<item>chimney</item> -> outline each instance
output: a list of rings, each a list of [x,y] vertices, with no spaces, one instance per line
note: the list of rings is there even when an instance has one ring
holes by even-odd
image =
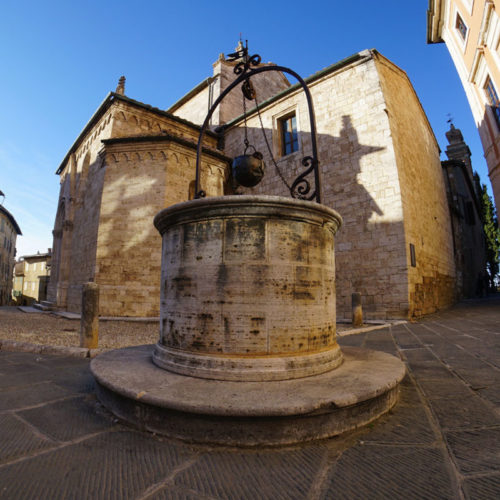
[[[125,76],[121,76],[119,79],[118,84],[115,91],[116,94],[124,95],[125,91],[125,83],[126,79]]]

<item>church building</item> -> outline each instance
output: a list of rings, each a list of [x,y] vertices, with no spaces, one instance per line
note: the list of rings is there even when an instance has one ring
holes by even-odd
[[[375,50],[365,50],[330,66],[306,78],[314,103],[322,190],[322,203],[340,212],[344,222],[336,237],[337,318],[350,318],[352,292],[361,292],[366,319],[406,318],[423,315],[451,305],[458,297],[454,242],[445,181],[436,138],[406,73]],[[82,283],[93,281],[100,286],[100,313],[104,316],[156,317],[159,313],[161,239],[152,223],[155,214],[165,207],[194,197],[196,149],[200,128],[210,107],[235,78],[236,61],[220,56],[213,66],[213,74],[164,111],[125,96],[125,82],[122,78],[115,92],[109,94],[74,142],[57,171],[62,184],[54,230],[52,271],[47,298],[58,308],[76,312],[80,311]],[[311,138],[307,105],[303,89],[278,71],[267,71],[251,77],[257,99],[244,101],[241,90],[236,88],[219,104],[204,138],[200,185],[208,196],[255,193],[290,197],[289,186],[301,171],[303,157],[311,154]],[[263,157],[267,169],[262,182],[253,188],[242,188],[231,176],[231,160],[245,151],[245,138]]]

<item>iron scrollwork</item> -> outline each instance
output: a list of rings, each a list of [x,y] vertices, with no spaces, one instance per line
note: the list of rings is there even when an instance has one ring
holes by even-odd
[[[307,156],[302,159],[302,165],[308,168],[295,179],[290,188],[291,196],[294,198],[306,200],[313,200],[316,196],[316,189],[310,194],[311,188],[310,182],[307,180],[307,176],[318,168],[318,161],[311,156]]]
[[[261,63],[261,59],[260,55],[256,54],[248,57],[248,46],[242,47],[244,46],[240,45],[235,53],[228,54],[227,59],[228,62],[233,62],[239,60],[241,60],[235,67],[233,71],[236,75],[240,75],[245,73],[249,70],[251,66],[257,66]]]
[[[248,57],[248,48],[240,45],[237,52],[228,55],[227,61],[233,62],[242,59],[234,68],[234,73],[238,76],[218,97],[210,109],[200,131],[197,149],[195,190],[195,198],[201,198],[206,196],[206,192],[200,189],[200,166],[203,136],[213,113],[220,103],[229,92],[241,83],[244,96],[251,101],[256,97],[255,90],[249,78],[262,72],[277,71],[290,74],[298,80],[305,93],[308,104],[311,132],[312,155],[303,157],[302,164],[307,169],[299,175],[289,187],[292,198],[306,200],[315,200],[321,204],[320,193],[319,163],[317,153],[317,143],[314,110],[311,95],[306,83],[299,75],[289,68],[276,65],[259,67],[262,58],[257,54]],[[311,186],[311,182],[306,178],[314,171],[314,190]]]

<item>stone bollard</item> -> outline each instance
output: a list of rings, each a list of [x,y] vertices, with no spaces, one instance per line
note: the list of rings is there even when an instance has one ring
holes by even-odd
[[[359,327],[363,325],[363,315],[361,301],[361,294],[358,292],[354,292],[352,295],[352,326]]]
[[[91,282],[83,283],[82,298],[81,329],[80,330],[80,347],[89,348],[98,348],[98,333],[99,311],[99,288],[97,283]]]

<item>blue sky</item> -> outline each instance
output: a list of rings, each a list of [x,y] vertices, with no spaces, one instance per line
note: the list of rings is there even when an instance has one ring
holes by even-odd
[[[453,116],[455,126],[461,129],[472,152],[473,165],[488,186],[487,169],[478,135],[461,83],[444,44],[426,45],[426,18],[427,0],[397,0],[261,1],[245,2],[213,1],[129,0],[41,1],[4,0],[0,9],[0,111],[0,188],[6,195],[4,206],[13,213],[23,232],[17,243],[18,256],[43,251],[52,245],[52,230],[60,183],[55,172],[72,143],[109,91],[114,91],[121,74],[127,77],[126,95],[164,110],[201,81],[212,74],[212,64],[221,52],[232,52],[240,35],[249,41],[250,51],[261,55],[264,62],[270,61],[292,68],[304,77],[365,48],[375,48],[407,72],[421,101],[441,148],[446,148],[447,113]]]

